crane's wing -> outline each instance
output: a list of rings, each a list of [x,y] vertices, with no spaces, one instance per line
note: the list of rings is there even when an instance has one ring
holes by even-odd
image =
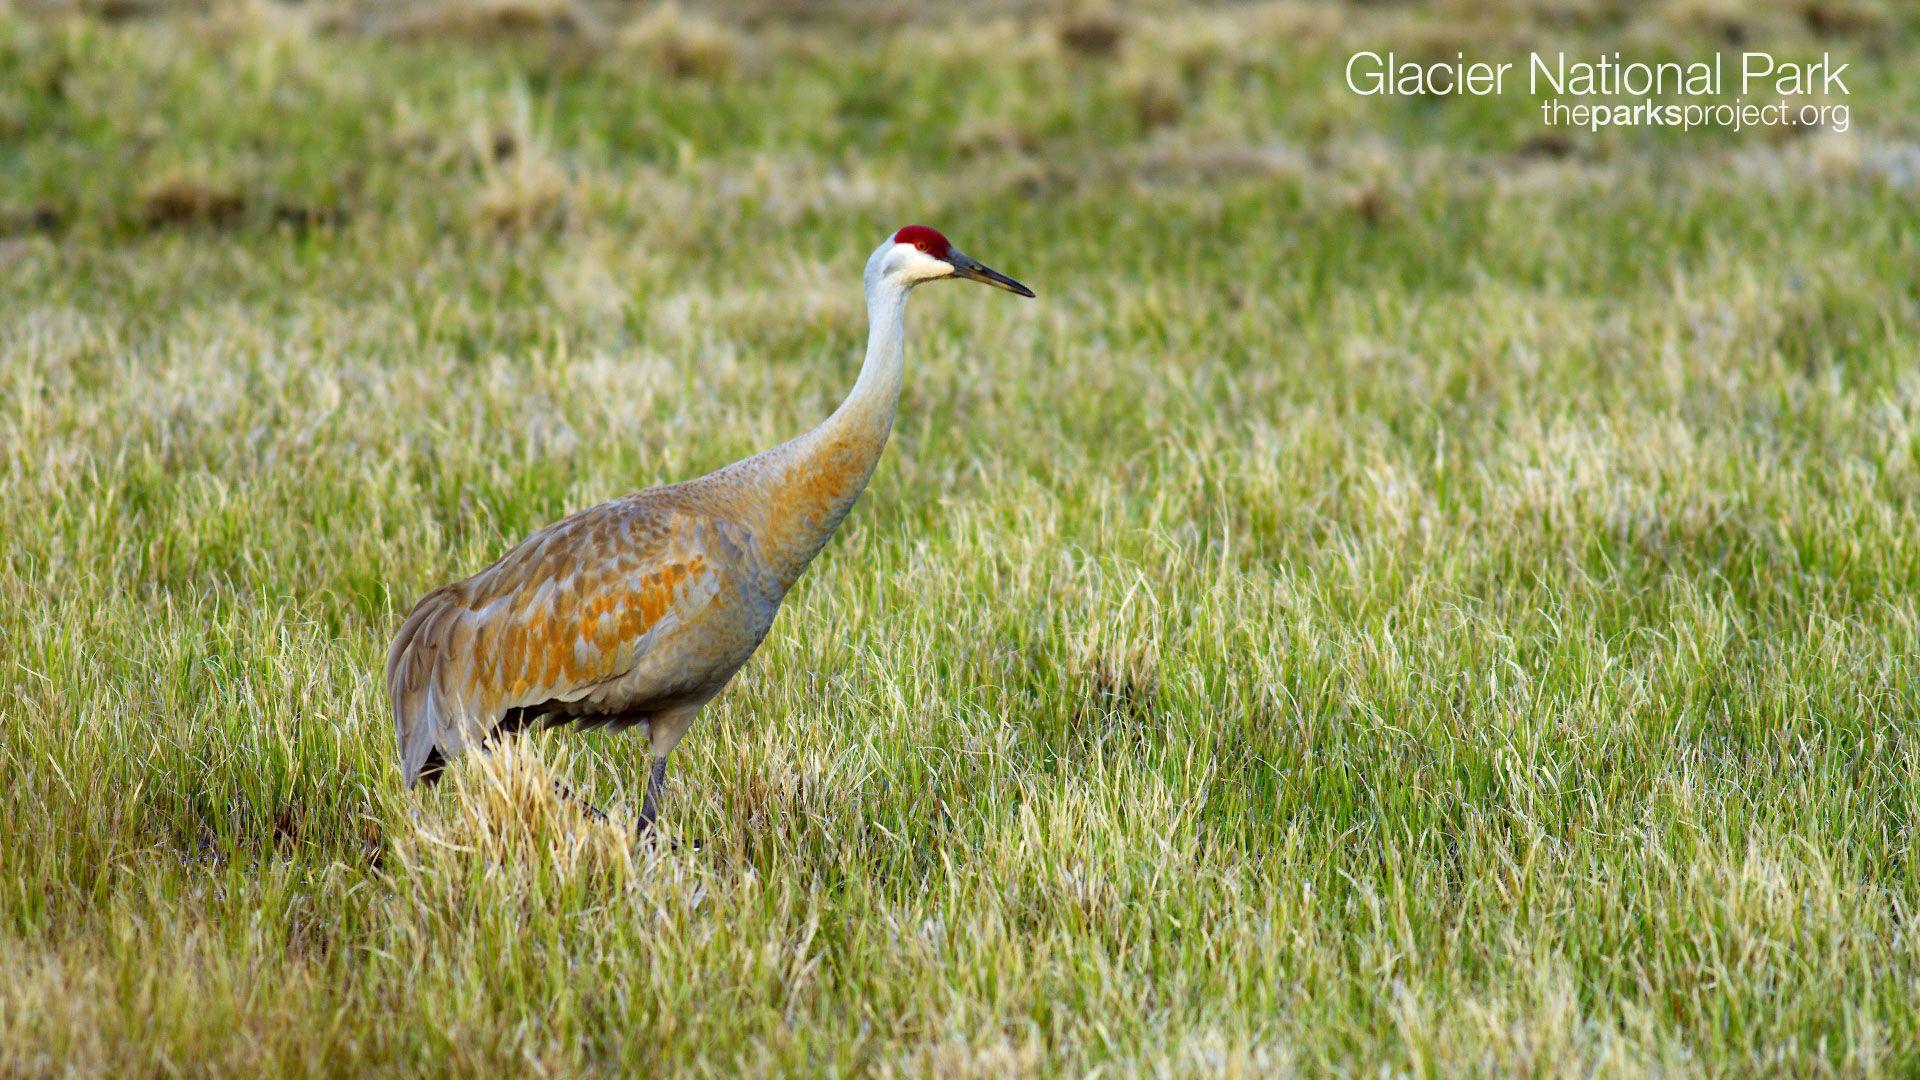
[[[448,760],[490,734],[509,710],[578,699],[629,671],[654,641],[713,601],[720,589],[727,560],[708,549],[715,538],[709,520],[684,508],[636,497],[595,506],[539,531],[482,572],[429,593],[414,607],[395,637],[386,666],[405,782],[413,787],[432,754]]]

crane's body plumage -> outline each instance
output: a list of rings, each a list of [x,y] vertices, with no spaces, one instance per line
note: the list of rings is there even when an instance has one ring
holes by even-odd
[[[499,733],[531,723],[644,726],[656,763],[641,821],[651,822],[666,758],[703,705],[722,690],[765,638],[788,591],[845,518],[877,466],[891,430],[902,384],[904,303],[913,285],[942,276],[976,276],[1007,289],[1018,285],[956,253],[915,243],[912,226],[876,250],[865,273],[871,327],[867,355],[853,391],[827,421],[798,438],[694,480],[645,490],[586,509],[538,531],[481,572],[428,593],[410,612],[393,641],[386,669],[406,784],[434,777],[446,762]]]

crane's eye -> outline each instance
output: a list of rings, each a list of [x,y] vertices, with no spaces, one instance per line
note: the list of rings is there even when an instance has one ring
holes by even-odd
[[[921,242],[917,242],[915,246],[919,250],[926,253],[929,249],[929,245],[923,241]]]

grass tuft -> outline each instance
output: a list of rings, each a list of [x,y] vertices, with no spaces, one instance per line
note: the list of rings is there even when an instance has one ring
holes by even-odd
[[[621,34],[621,43],[629,51],[669,78],[717,82],[734,74],[739,62],[740,45],[734,32],[720,23],[692,15],[670,3],[652,8],[630,22]]]
[[[137,196],[136,214],[141,224],[154,229],[197,225],[218,226],[232,225],[246,210],[246,197],[235,187],[195,174],[170,174],[143,185]]]
[[[567,42],[594,42],[605,35],[598,19],[578,0],[425,0],[384,15],[379,25],[386,35],[403,40],[429,42],[454,40],[485,44],[495,44],[533,39]]]
[[[1126,39],[1127,24],[1116,10],[1102,7],[1081,7],[1062,16],[1055,25],[1056,38],[1064,50],[1074,55],[1093,58],[1105,58],[1117,55]]]

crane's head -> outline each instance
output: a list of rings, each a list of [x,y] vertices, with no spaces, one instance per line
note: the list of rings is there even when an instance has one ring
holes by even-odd
[[[953,277],[977,281],[1027,297],[1036,295],[1023,284],[992,269],[953,248],[944,235],[931,227],[911,225],[897,231],[875,251],[868,264],[868,277],[893,280],[909,287],[937,279]]]

